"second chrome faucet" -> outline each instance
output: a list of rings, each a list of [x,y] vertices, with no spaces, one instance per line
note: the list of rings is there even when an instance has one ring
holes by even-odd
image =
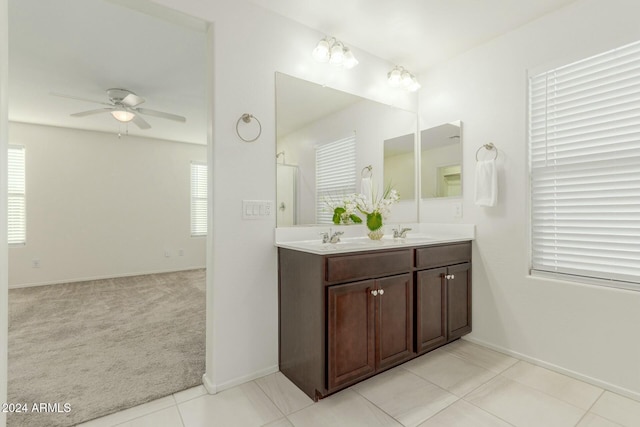
[[[406,236],[407,232],[413,230],[410,228],[400,228],[400,226],[398,226],[397,230],[395,227],[393,230],[393,237],[396,238],[406,238]]]
[[[329,231],[320,233],[322,237],[322,243],[336,243],[340,242],[340,237],[345,233],[341,231],[337,231],[332,234],[332,230],[330,228]]]

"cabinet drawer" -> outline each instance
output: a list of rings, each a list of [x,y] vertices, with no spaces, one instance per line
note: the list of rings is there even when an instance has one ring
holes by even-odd
[[[381,277],[392,274],[407,272],[411,271],[412,267],[412,249],[403,250],[340,256],[330,257],[326,258],[326,273],[325,277],[327,282],[339,282],[356,280],[375,277]]]
[[[464,243],[449,244],[441,246],[424,247],[416,249],[416,268],[430,268],[444,266],[458,263],[469,262],[471,259],[471,242],[462,242]]]

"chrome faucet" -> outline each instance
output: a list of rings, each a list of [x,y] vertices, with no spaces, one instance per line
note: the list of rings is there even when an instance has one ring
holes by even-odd
[[[407,232],[413,230],[410,228],[400,228],[400,226],[399,225],[397,229],[394,228],[393,231],[393,237],[396,238],[406,238],[406,236]]]
[[[333,244],[340,242],[340,237],[345,233],[341,231],[337,231],[332,234],[331,235],[332,230],[330,228],[329,231],[320,233],[322,237],[322,243],[335,243]]]
[[[336,243],[340,242],[340,236],[341,236],[345,233],[341,231],[336,231],[338,232],[334,232],[329,239],[329,243]]]

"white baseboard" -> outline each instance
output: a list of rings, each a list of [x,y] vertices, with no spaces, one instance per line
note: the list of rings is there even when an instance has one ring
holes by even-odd
[[[627,397],[640,401],[640,393],[601,380],[545,361],[499,346],[478,339],[473,337],[466,336],[461,339],[489,348],[496,351],[528,362],[582,381]]]
[[[22,284],[13,285],[9,285],[9,289],[14,289],[61,284],[66,283],[74,283],[88,281],[110,279],[146,275],[167,273],[185,271],[200,269],[205,269],[205,266],[193,266],[191,267],[187,267],[176,269],[154,271],[140,272],[128,273],[112,275],[95,276],[91,277],[69,279],[65,280],[61,280],[42,282]]]
[[[205,373],[202,378],[203,384],[203,385],[209,394],[215,394],[217,393],[217,389],[215,384],[211,382],[206,372]]]
[[[279,371],[278,364],[259,371],[221,383],[216,384],[212,384],[206,374],[203,377],[203,384],[210,394],[214,394],[222,391],[245,383],[262,377]]]

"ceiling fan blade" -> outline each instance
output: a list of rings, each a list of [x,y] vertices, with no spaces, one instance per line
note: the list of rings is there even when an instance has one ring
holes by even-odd
[[[71,114],[72,117],[83,117],[96,114],[107,112],[114,110],[114,108],[99,108],[101,109],[90,110]]]
[[[73,96],[54,92],[50,92],[50,96],[51,95],[59,97],[71,99],[103,105],[112,106],[113,104],[108,103],[100,101],[93,100],[80,97]]]
[[[142,114],[168,119],[180,122],[186,122],[186,118],[182,116],[177,115],[159,111],[143,108],[137,108],[134,110]]]
[[[145,102],[145,99],[142,98],[132,93],[130,93],[122,100],[122,104],[123,104],[129,107],[134,107],[141,104]]]
[[[141,116],[136,114],[132,121],[135,124],[141,129],[147,129],[151,128],[150,124],[144,120]]]

